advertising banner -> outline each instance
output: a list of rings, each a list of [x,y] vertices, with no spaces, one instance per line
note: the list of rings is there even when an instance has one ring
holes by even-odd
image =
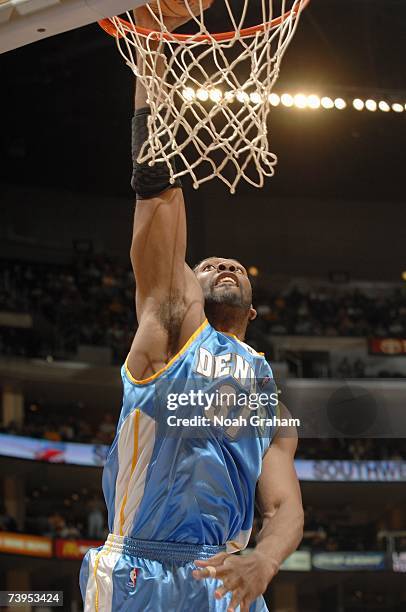
[[[281,565],[280,569],[286,571],[310,571],[312,566],[311,559],[311,553],[308,551],[296,551],[288,557]]]
[[[316,460],[295,460],[296,471],[299,479],[303,481],[348,482],[406,482],[406,461],[368,461]]]
[[[381,355],[406,355],[406,339],[394,338],[373,338],[369,340],[369,350],[370,354]]]
[[[98,540],[72,540],[56,539],[55,544],[55,556],[60,558],[71,559],[82,559],[86,553],[90,548],[96,548],[103,545],[103,542]]]
[[[0,553],[5,553],[49,558],[53,556],[52,539],[46,537],[4,532],[0,532]]]
[[[406,482],[406,461],[364,461],[304,460],[298,459],[294,461],[299,481],[350,482]],[[50,463],[63,463],[75,465],[102,467],[105,462],[109,449],[107,445],[56,442],[7,434],[0,434],[0,455],[17,458],[44,461]]]
[[[385,554],[380,552],[323,552],[312,554],[312,562],[313,568],[318,570],[339,571],[374,570],[372,571],[385,570]]]
[[[0,434],[0,455],[12,457],[42,461],[50,463],[63,463],[90,466],[103,466],[106,459],[109,447],[104,445],[60,442],[50,441],[46,440],[6,434]]]

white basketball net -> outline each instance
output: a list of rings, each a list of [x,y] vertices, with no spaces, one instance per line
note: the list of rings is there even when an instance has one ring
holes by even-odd
[[[165,161],[170,169],[172,180],[190,173],[195,189],[205,182],[217,177],[226,183],[233,194],[241,178],[257,187],[263,187],[265,177],[273,176],[278,157],[270,151],[267,119],[271,107],[270,98],[274,84],[278,77],[282,58],[295,32],[301,11],[307,3],[307,0],[281,1],[283,18],[277,23],[273,22],[272,0],[257,0],[262,9],[262,30],[254,32],[244,32],[243,28],[249,0],[245,0],[240,18],[237,22],[232,10],[233,0],[223,0],[234,30],[230,40],[217,41],[206,28],[202,0],[198,0],[200,5],[200,14],[194,17],[188,0],[184,0],[193,21],[198,24],[199,32],[181,40],[173,37],[166,28],[161,13],[158,17],[149,9],[155,20],[160,39],[157,47],[157,33],[143,34],[136,31],[132,14],[126,13],[131,27],[116,16],[110,19],[120,36],[116,36],[119,51],[147,92],[151,113],[149,120],[149,138],[140,152],[138,161],[152,164]],[[184,167],[177,160],[178,172],[174,173],[170,162],[173,157],[180,157]],[[159,57],[164,63],[164,72],[161,77],[155,72]],[[141,54],[143,61],[143,71],[137,69],[137,54]],[[208,36],[203,41],[198,37],[202,35]]]

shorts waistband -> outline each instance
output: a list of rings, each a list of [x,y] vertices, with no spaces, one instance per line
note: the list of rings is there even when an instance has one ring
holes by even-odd
[[[182,564],[198,560],[205,560],[220,552],[226,552],[226,546],[181,543],[161,541],[150,541],[137,539],[126,536],[121,536],[110,533],[104,545],[105,552],[115,552],[162,562],[166,562],[170,561]]]

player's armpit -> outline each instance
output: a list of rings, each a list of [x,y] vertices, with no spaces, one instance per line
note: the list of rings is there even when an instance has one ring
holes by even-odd
[[[129,375],[137,381],[144,381],[152,376],[165,369],[169,362],[185,347],[192,337],[204,329],[205,323],[205,317],[200,299],[189,303],[180,310],[173,306],[168,307],[146,306],[144,310],[144,314],[133,341],[127,360],[127,367]]]

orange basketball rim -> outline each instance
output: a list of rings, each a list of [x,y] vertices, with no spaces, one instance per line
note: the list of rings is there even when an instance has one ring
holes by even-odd
[[[167,32],[140,27],[120,17],[106,18],[98,22],[101,27],[110,35],[117,38],[121,38],[123,36],[116,27],[115,21],[119,21],[123,30],[128,32],[133,31],[142,36],[147,37],[156,32],[158,38],[171,41],[188,42],[189,40],[194,43],[214,40],[221,42],[232,40],[236,35],[235,31],[216,33],[192,35],[190,34],[179,34]],[[294,5],[290,10],[268,22],[263,23],[250,27],[241,29],[239,33],[239,38],[246,38],[254,36],[258,32],[263,32],[274,29],[279,26],[293,15],[294,16],[306,8],[311,0],[295,0]]]

